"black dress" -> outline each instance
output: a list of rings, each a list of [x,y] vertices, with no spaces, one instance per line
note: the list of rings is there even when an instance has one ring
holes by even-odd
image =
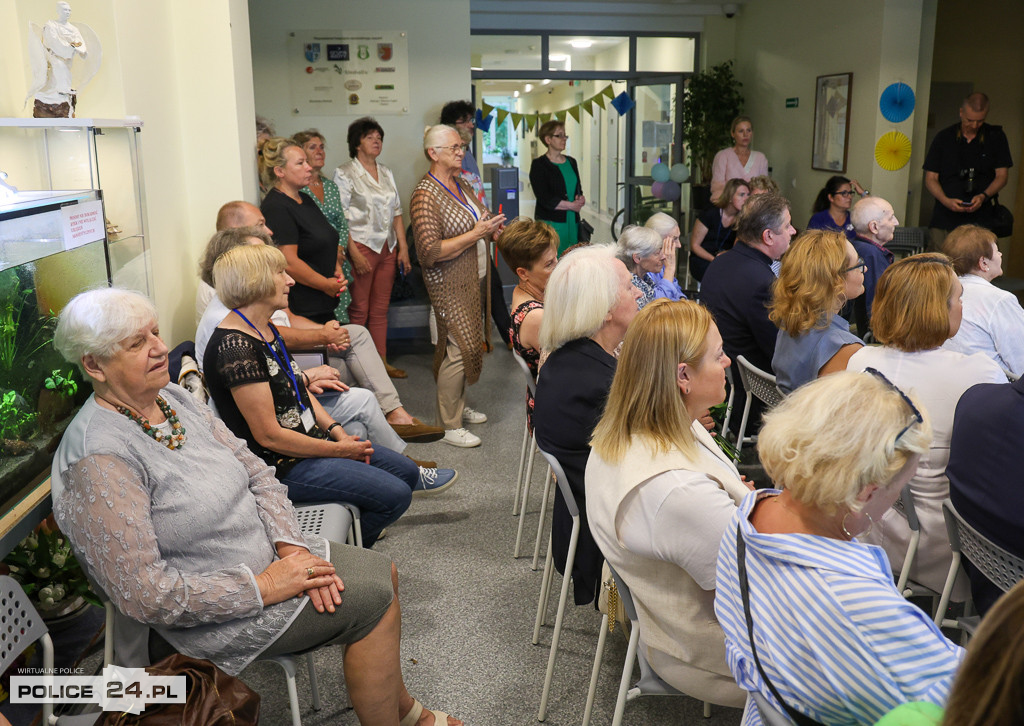
[[[581,338],[567,343],[549,356],[538,379],[533,421],[538,447],[555,457],[562,466],[580,512],[581,525],[572,575],[575,604],[585,604],[593,601],[600,580],[603,557],[590,532],[586,511],[585,488],[585,469],[590,452],[589,439],[602,414],[618,361],[590,338]],[[552,557],[558,571],[564,573],[572,522],[561,492],[556,490],[552,528]]]
[[[714,255],[733,248],[735,240],[735,232],[732,228],[726,227],[722,224],[722,210],[716,206],[712,206],[703,212],[698,219],[706,227],[708,231],[699,247]],[[697,280],[702,281],[704,274],[711,262],[699,257],[691,251],[689,255],[689,268],[691,276]]]
[[[260,206],[266,221],[266,225],[273,233],[273,241],[277,246],[298,245],[297,256],[316,272],[326,277],[334,277],[337,264],[340,239],[338,230],[334,228],[311,197],[301,192],[302,205],[276,189],[271,189]],[[322,324],[334,318],[334,311],[338,303],[338,298],[300,283],[296,282],[289,294],[289,308],[296,313]]]

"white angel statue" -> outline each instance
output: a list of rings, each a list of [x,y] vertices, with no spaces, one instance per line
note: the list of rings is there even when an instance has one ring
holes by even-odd
[[[32,75],[32,83],[25,102],[34,97],[33,116],[39,118],[54,118],[73,117],[77,101],[77,95],[99,70],[102,54],[101,45],[94,31],[86,24],[80,22],[77,26],[68,22],[72,9],[66,1],[56,2],[57,20],[50,20],[41,28],[33,22],[29,23],[28,44]],[[83,62],[72,64],[76,54]]]

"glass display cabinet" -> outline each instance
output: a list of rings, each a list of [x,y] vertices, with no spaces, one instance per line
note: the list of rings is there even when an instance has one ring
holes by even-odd
[[[66,363],[52,345],[56,316],[73,295],[87,289],[115,284],[149,294],[152,288],[138,141],[142,122],[69,119],[0,119],[0,171],[6,172],[6,184],[19,189],[15,194],[0,184],[0,558],[50,512],[48,476],[52,455],[67,424],[92,390],[75,366]]]

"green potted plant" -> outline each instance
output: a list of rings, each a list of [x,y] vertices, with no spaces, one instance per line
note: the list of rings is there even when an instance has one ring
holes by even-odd
[[[11,551],[3,561],[8,568],[12,577],[17,580],[45,620],[63,617],[83,608],[86,603],[102,606],[101,601],[92,591],[84,572],[71,550],[70,544],[65,536],[47,521],[42,524]]]
[[[78,390],[78,383],[73,379],[74,369],[69,370],[66,376],[58,369],[53,369],[50,375],[44,381],[44,387],[40,390],[38,410],[40,427],[48,428],[53,424],[67,417],[72,411],[75,396]]]
[[[742,85],[734,76],[731,61],[726,61],[690,78],[684,93],[682,121],[683,136],[687,151],[693,186],[694,206],[699,209],[706,208],[710,203],[710,186],[714,156],[720,150],[733,145],[729,130],[732,120],[741,112],[744,99],[739,90]]]

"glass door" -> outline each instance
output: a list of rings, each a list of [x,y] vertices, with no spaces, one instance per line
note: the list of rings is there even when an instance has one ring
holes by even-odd
[[[668,181],[657,183],[652,176],[652,170],[659,162],[670,167],[681,158],[681,132],[682,76],[661,76],[637,79],[628,83],[628,92],[636,105],[626,117],[626,167],[623,214],[616,220],[615,233],[626,224],[642,224],[655,212],[662,211],[680,219],[680,210],[686,208],[682,195],[689,195],[687,186]],[[680,229],[685,228],[685,220],[681,220]]]

